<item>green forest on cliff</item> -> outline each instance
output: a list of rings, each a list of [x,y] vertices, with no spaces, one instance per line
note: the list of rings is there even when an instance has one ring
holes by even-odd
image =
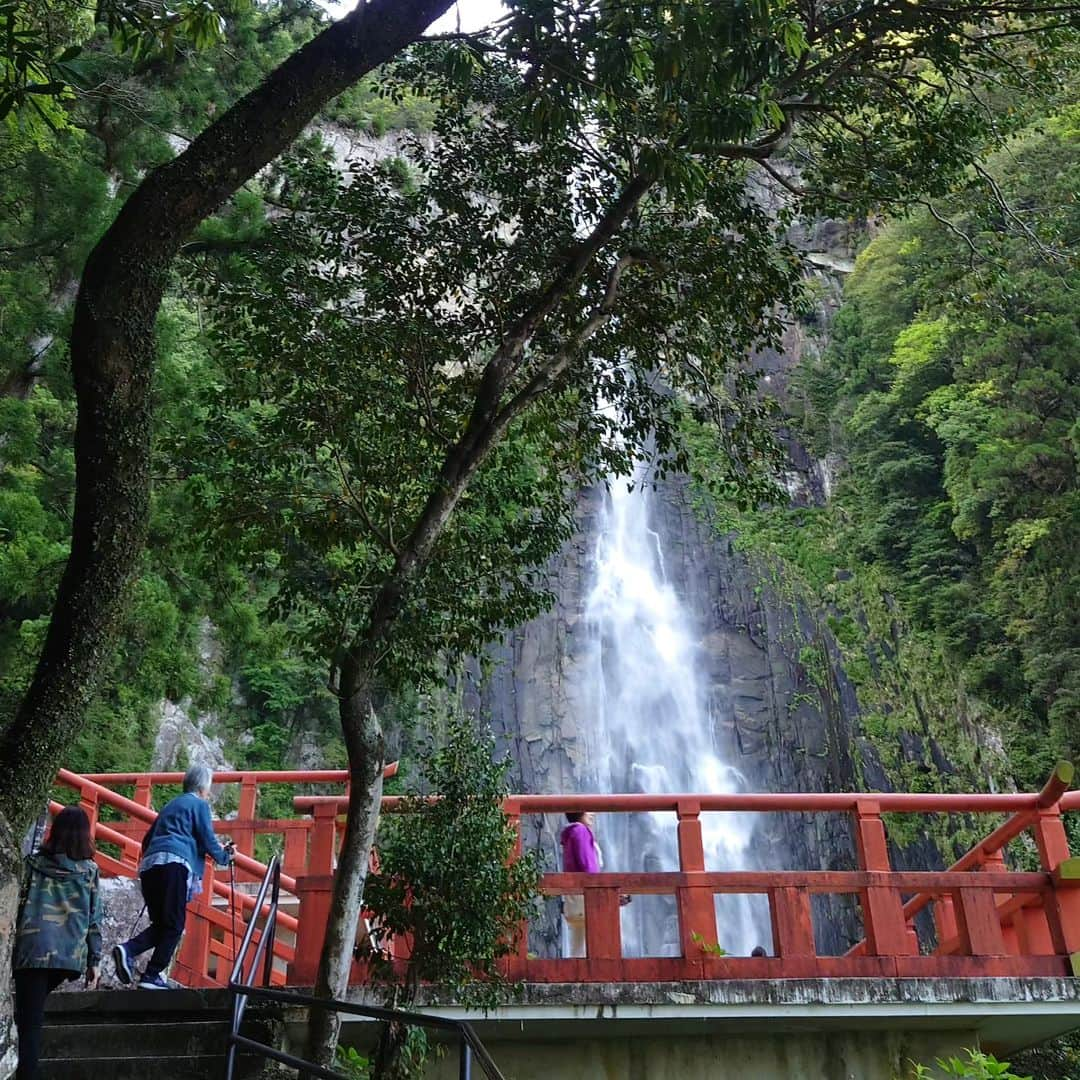
[[[719,527],[737,530],[741,545],[770,559],[762,577],[821,607],[823,629],[835,637],[860,697],[862,724],[899,788],[916,790],[969,785],[983,774],[1036,789],[1058,758],[1075,759],[1080,749],[1080,565],[1078,561],[1080,408],[1077,246],[1080,241],[1080,114],[1067,87],[1058,108],[1029,125],[1007,149],[986,162],[984,184],[869,231],[834,316],[820,304],[805,323],[813,348],[793,374],[789,406],[794,435],[831,466],[834,486],[827,504],[719,513]],[[959,776],[945,776],[927,748],[905,755],[904,734],[939,740]],[[703,435],[696,456],[708,485],[710,445]],[[823,678],[813,648],[805,654],[811,678]]]

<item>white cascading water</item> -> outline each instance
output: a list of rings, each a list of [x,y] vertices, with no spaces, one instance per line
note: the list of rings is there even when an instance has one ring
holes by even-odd
[[[661,538],[649,523],[653,493],[637,476],[631,491],[626,477],[613,479],[601,518],[595,556],[594,582],[585,609],[589,640],[583,671],[589,712],[587,769],[592,787],[599,792],[718,793],[737,791],[744,786],[742,775],[718,755],[710,695],[701,674],[698,638],[687,611],[667,577]],[[607,871],[648,872],[678,870],[676,817],[673,813],[600,815],[596,832]],[[679,955],[678,921],[673,897],[638,896],[622,910],[623,950],[626,956]],[[702,813],[702,821],[707,870],[754,870],[754,814]],[[757,944],[771,950],[768,909],[763,896],[717,896],[717,942],[731,955],[747,955]]]

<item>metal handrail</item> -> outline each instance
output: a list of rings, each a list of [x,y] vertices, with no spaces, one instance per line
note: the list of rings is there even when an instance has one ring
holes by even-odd
[[[229,981],[229,988],[233,996],[233,1017],[229,1040],[226,1080],[233,1079],[240,1030],[249,995],[253,989],[254,976],[263,960],[263,981],[268,986],[270,982],[273,960],[273,944],[276,932],[281,876],[279,856],[274,855],[269,862],[256,896],[252,917],[248,924],[241,946],[235,958]],[[262,911],[268,889],[272,890],[269,907],[253,960],[245,978],[244,966],[259,916]]]
[[[436,1015],[382,1007],[362,1005],[334,999],[324,999],[291,991],[252,987],[230,983],[229,990],[235,994],[293,1006],[328,1009],[381,1021],[453,1031],[457,1034],[459,1043],[459,1080],[471,1080],[473,1059],[478,1062],[488,1080],[506,1080],[469,1022]],[[235,1029],[230,1036],[230,1053],[240,1047],[296,1069],[303,1074],[328,1080],[348,1080],[343,1074],[242,1036]],[[232,1077],[231,1064],[228,1079]]]
[[[506,1080],[468,1022],[422,1013],[322,999],[290,992],[269,989],[273,958],[273,946],[278,912],[281,874],[279,857],[275,855],[269,862],[254,903],[254,912],[234,961],[228,988],[233,997],[233,1018],[229,1037],[226,1080],[233,1080],[238,1049],[245,1049],[299,1070],[304,1074],[332,1080],[347,1080],[341,1074],[241,1035],[240,1029],[249,998],[255,998],[298,1006],[325,1008],[382,1021],[454,1031],[459,1038],[459,1080],[471,1080],[473,1057],[478,1061],[488,1080]],[[269,889],[271,897],[262,933],[245,977],[245,963]],[[254,978],[263,960],[263,987],[254,987]]]

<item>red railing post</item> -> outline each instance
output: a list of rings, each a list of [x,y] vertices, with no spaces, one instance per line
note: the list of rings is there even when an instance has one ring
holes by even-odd
[[[1054,955],[1059,951],[1055,948],[1045,908],[1041,905],[1022,907],[1012,914],[1011,927],[1015,936],[1019,955],[1030,956],[1045,956]]]
[[[150,776],[143,775],[138,777],[135,783],[133,797],[135,803],[148,809],[152,809],[152,782]],[[133,819],[132,837],[137,841],[136,851],[141,851],[141,843],[150,826],[140,819]],[[136,854],[134,858],[134,867],[137,871],[140,856]],[[127,854],[125,849],[125,862]]]
[[[306,821],[297,821],[296,823],[287,825],[284,831],[284,847],[282,863],[282,869],[286,875],[296,877],[304,874],[307,867],[307,840],[311,825]]]
[[[1045,894],[1045,911],[1055,951],[1068,957],[1073,974],[1080,977],[1080,889],[1062,886],[1055,881],[1051,891]],[[1067,838],[1059,807],[1039,810],[1034,827],[1035,840],[1043,869],[1052,875],[1071,857]]]
[[[886,886],[871,886],[862,891],[862,902],[866,940],[869,954],[880,956],[908,956],[915,952],[909,935],[900,894],[896,889]],[[860,866],[865,871],[888,873],[891,869],[884,826],[880,816],[880,802],[870,799],[858,799],[856,805],[855,818],[856,844]]]
[[[80,789],[80,800],[79,804],[86,813],[89,819],[91,834],[98,823],[99,807],[98,792],[92,788],[84,787]]]
[[[604,886],[588,887],[584,891],[584,899],[586,930],[586,954],[591,976],[619,981],[622,958],[620,902],[618,889]]]
[[[290,985],[314,986],[330,912],[333,884],[333,872],[336,855],[336,833],[338,810],[336,803],[316,803],[312,808],[313,822],[309,847],[306,873],[296,880],[298,902],[298,924],[294,959],[289,968],[288,981]]]
[[[958,924],[952,895],[935,896],[933,903],[933,914],[937,939],[939,946],[956,938],[959,932]]]
[[[1017,930],[1014,921],[1011,917],[1005,918],[999,916],[998,920],[1003,938],[1004,949],[1007,955],[1021,955],[1022,951]],[[995,849],[990,851],[984,851],[984,856],[980,868],[983,873],[1008,873],[1002,849]],[[1000,894],[1008,901],[1013,899],[1013,893]],[[998,894],[994,894],[993,901],[996,905]]]
[[[958,924],[962,952],[972,956],[1003,956],[1007,954],[1000,918],[997,912],[993,891],[979,887],[966,888],[960,887],[955,893]]]
[[[769,896],[774,948],[782,963],[780,978],[805,977],[813,974],[813,960],[817,955],[808,893],[805,887],[785,887],[770,888]]]
[[[518,938],[514,952],[506,958],[505,971],[507,978],[515,981],[524,979],[528,961],[528,947],[529,927],[527,919],[522,921],[518,931]],[[504,800],[503,809],[509,825],[514,829],[516,840],[510,857],[511,861],[520,858],[523,847],[520,806],[520,802],[512,797]]]
[[[710,890],[690,885],[677,887],[676,894],[682,954],[686,960],[699,960],[705,955],[701,945],[717,945],[717,932],[715,898]],[[700,818],[700,800],[680,800],[677,805],[678,824],[677,831],[681,873],[690,875],[705,872],[703,836]],[[694,940],[696,934],[701,941]]]
[[[503,810],[509,825],[514,829],[516,840],[512,855],[513,859],[520,857],[523,847],[520,800],[513,797],[507,797],[503,803]]]
[[[238,810],[237,823],[232,826],[232,836],[238,851],[249,856],[254,856],[254,839],[255,833],[253,825],[243,825],[239,822],[254,822],[256,814],[257,798],[257,787],[254,775],[246,775],[241,783],[241,789]]]
[[[348,810],[351,800],[351,775],[345,779],[343,800],[338,811],[338,816],[343,818],[340,829],[335,835],[335,844],[334,851],[336,855],[346,843],[348,827]],[[335,829],[337,829],[337,817],[335,817]]]
[[[703,836],[700,818],[700,802],[680,799],[677,805],[678,824],[677,829],[681,872],[705,871]]]
[[[336,855],[336,831],[338,808],[332,803],[319,803],[312,808],[314,823],[311,832],[307,869],[308,873],[317,875],[332,874]]]
[[[206,915],[212,905],[214,886],[214,864],[207,858],[204,870],[201,893],[189,903],[184,932],[175,962],[194,976],[195,986],[210,980],[209,968],[210,922]]]
[[[297,927],[294,958],[288,969],[288,984],[294,986],[313,986],[315,982],[327,924],[330,914],[333,885],[333,875],[307,875],[296,880],[296,894],[298,898]]]

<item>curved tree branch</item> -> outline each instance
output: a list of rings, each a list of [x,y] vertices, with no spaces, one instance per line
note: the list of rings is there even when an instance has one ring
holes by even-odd
[[[589,234],[573,249],[558,273],[507,331],[481,375],[472,411],[459,439],[445,455],[440,474],[408,537],[399,545],[393,568],[374,597],[366,625],[345,651],[341,666],[339,711],[349,759],[351,790],[346,836],[341,852],[316,986],[317,996],[342,996],[347,986],[354,938],[379,805],[385,739],[375,710],[378,669],[391,647],[394,630],[413,584],[429,563],[437,543],[473,476],[502,438],[513,419],[535,396],[506,404],[502,401],[516,366],[531,339],[558,305],[573,292],[599,252],[609,244],[655,182],[653,173],[642,173],[633,177]],[[612,273],[601,308],[575,335],[572,343],[548,362],[553,378],[564,369],[580,345],[610,316],[621,276],[629,261],[620,259]],[[337,1016],[332,1012],[320,1010],[313,1014],[309,1038],[311,1051],[321,1063],[328,1063],[336,1037]]]

